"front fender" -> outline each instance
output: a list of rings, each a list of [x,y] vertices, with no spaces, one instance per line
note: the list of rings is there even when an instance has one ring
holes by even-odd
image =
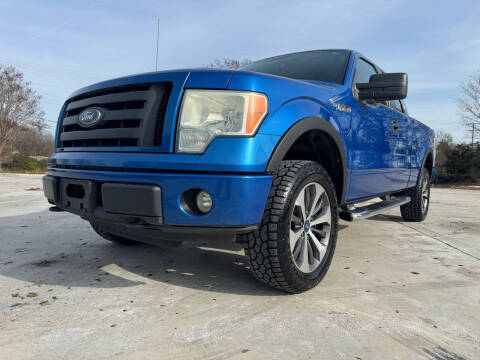
[[[339,127],[334,118],[322,102],[308,97],[301,97],[289,101],[284,104],[268,117],[260,129],[259,133],[279,136],[280,137],[269,159],[265,170],[268,173],[275,173],[287,153],[291,147],[301,136],[310,131],[316,130],[326,133],[332,140],[336,146],[342,162],[343,186],[340,192],[339,200],[343,203],[345,197],[348,181],[348,175],[345,146],[340,136]]]
[[[259,133],[265,134],[282,136],[287,132],[289,128],[297,122],[303,119],[313,117],[318,117],[330,124],[335,129],[337,133],[340,133],[340,128],[338,123],[325,103],[314,98],[304,96],[288,100],[275,109],[273,113],[269,115],[259,129]]]
[[[302,119],[310,117],[320,117],[328,122],[332,121],[336,125],[336,123],[328,111],[322,103],[315,99],[306,97],[292,99],[285,103],[277,109],[268,117],[259,130],[259,133],[274,135],[284,135],[291,126]],[[336,127],[338,130],[338,126],[334,126]]]
[[[317,115],[313,117],[306,117],[296,122],[287,130],[278,143],[269,160],[266,170],[269,173],[275,173],[287,153],[292,146],[301,136],[310,131],[318,130],[327,134],[333,141],[340,155],[341,164],[343,176],[342,187],[339,199],[340,203],[343,203],[345,198],[348,181],[348,175],[345,146],[338,132],[333,125]]]

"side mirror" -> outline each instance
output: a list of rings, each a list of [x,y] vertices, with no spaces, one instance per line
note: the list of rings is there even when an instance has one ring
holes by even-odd
[[[372,100],[379,102],[390,100],[399,100],[407,98],[408,82],[407,74],[403,73],[384,73],[382,74],[377,74],[371,75],[368,83],[357,83],[356,87],[358,91],[358,96],[359,100]]]

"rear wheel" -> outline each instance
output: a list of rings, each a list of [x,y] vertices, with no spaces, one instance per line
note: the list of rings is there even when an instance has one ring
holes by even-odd
[[[406,221],[416,222],[420,222],[424,220],[427,216],[429,207],[430,199],[430,173],[426,168],[422,168],[420,174],[419,180],[414,188],[410,189],[407,193],[411,198],[410,202],[400,207],[402,218]]]
[[[281,162],[278,174],[274,178],[260,229],[239,237],[244,246],[246,255],[249,260],[251,269],[256,278],[272,287],[293,293],[297,293],[310,289],[319,283],[325,275],[330,265],[335,249],[338,223],[336,194],[328,173],[317,163],[311,161],[295,160]]]

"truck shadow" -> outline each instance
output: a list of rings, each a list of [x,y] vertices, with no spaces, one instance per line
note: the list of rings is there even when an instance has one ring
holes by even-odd
[[[0,218],[0,228],[2,228],[2,248],[0,252],[0,275],[39,285],[52,286],[107,288],[140,286],[144,284],[154,282],[213,292],[230,293],[246,295],[273,296],[283,295],[284,293],[270,288],[258,282],[250,272],[241,245],[231,242],[210,241],[200,243],[186,241],[180,248],[159,247],[141,244],[137,246],[122,246],[108,242],[95,234],[88,223],[72,215],[42,212],[33,214],[8,218]],[[41,221],[32,223],[32,217],[41,217]]]
[[[146,252],[157,252],[158,256],[162,261],[164,266],[159,266],[157,261],[149,261],[144,258],[143,265],[135,266],[125,265],[123,268],[129,271],[158,282],[206,291],[220,292],[250,295],[285,295],[283,293],[265,286],[258,282],[250,272],[249,265],[243,253],[243,248],[238,244],[212,240],[205,243],[188,242],[177,248],[156,247],[145,245],[139,247],[150,248]]]
[[[396,215],[380,214],[378,215],[376,215],[366,220],[376,221],[389,222],[402,222],[404,221],[401,216]]]

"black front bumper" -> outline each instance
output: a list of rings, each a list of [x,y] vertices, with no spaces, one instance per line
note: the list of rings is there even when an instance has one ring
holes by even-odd
[[[60,178],[47,175],[43,179],[43,185],[44,193],[49,202],[58,208],[80,216],[87,221],[93,221],[101,223],[106,232],[119,236],[138,241],[155,244],[160,240],[172,240],[176,241],[191,240],[202,240],[231,238],[238,234],[253,231],[259,227],[255,225],[242,227],[210,227],[165,225],[163,221],[162,198],[162,192],[159,186],[144,184],[102,183],[90,180],[82,180],[66,178]]]
[[[64,210],[87,218],[124,223],[140,222],[155,225],[163,224],[162,211],[162,193],[160,187],[155,185],[114,183],[101,183],[89,180],[82,180],[66,178],[58,178],[46,175],[43,179],[43,185],[44,193],[49,202]]]

